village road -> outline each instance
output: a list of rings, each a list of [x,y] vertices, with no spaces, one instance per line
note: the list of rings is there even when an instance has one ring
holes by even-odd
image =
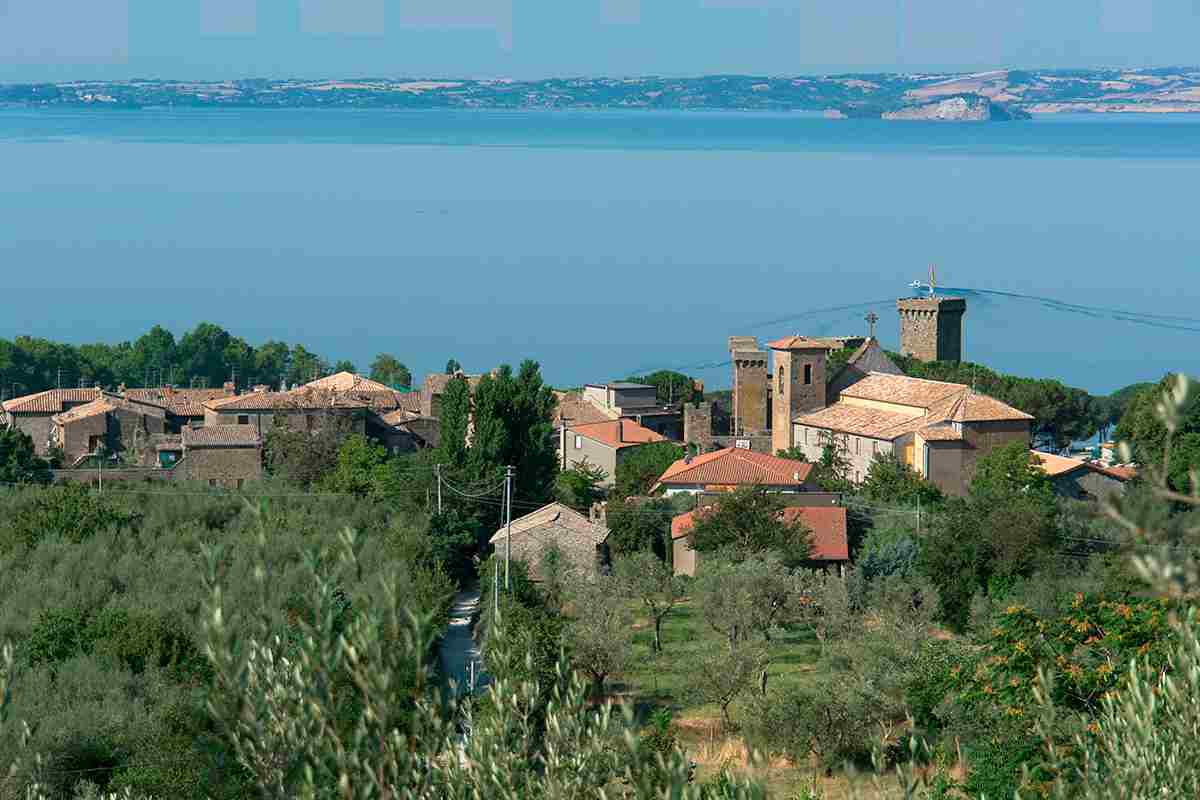
[[[439,662],[443,684],[448,688],[453,680],[458,696],[470,692],[470,684],[473,673],[476,686],[483,686],[487,682],[482,674],[482,663],[480,651],[473,638],[473,620],[479,608],[480,592],[478,585],[459,592],[455,596],[451,610],[449,623],[439,645]]]

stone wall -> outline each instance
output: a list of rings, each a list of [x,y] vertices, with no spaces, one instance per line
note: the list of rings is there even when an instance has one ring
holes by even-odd
[[[966,309],[965,299],[952,297],[906,298],[897,300],[897,308],[900,319],[900,349],[902,354],[924,361],[959,361],[962,357],[962,318]]]
[[[684,403],[682,408],[683,418],[683,439],[686,444],[695,444],[700,452],[708,452],[713,449],[713,403],[702,400],[700,404]]]
[[[729,337],[732,371],[732,417],[733,433],[738,434],[744,433],[755,434],[767,431],[769,427],[767,408],[770,391],[767,352],[759,349],[755,337]]]
[[[43,457],[47,456],[49,452],[50,433],[52,428],[51,415],[33,414],[10,414],[9,418],[16,427],[31,438],[37,455]]]
[[[176,480],[189,480],[205,482],[210,485],[231,489],[241,488],[243,482],[258,480],[262,478],[262,456],[260,447],[192,447],[187,450],[185,456],[172,472],[177,474]]]
[[[103,482],[118,481],[125,482],[150,481],[161,482],[176,480],[175,470],[137,467],[129,467],[110,469],[106,467],[103,471]],[[101,478],[96,468],[87,468],[85,469],[58,469],[52,471],[52,478],[55,483],[80,483],[88,485],[96,485]]]

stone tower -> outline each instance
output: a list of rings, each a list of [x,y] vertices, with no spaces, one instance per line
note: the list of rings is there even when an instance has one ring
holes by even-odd
[[[823,409],[826,404],[826,357],[829,346],[828,341],[807,339],[799,336],[791,336],[768,343],[772,353],[774,374],[772,380],[773,399],[772,432],[772,452],[790,448],[792,444],[793,420],[798,415]]]
[[[733,385],[731,431],[735,435],[740,435],[765,432],[768,428],[767,403],[769,392],[768,354],[759,348],[756,337],[744,336],[730,336],[728,341],[733,373]]]
[[[930,296],[929,297],[903,298],[896,301],[900,320],[900,350],[902,354],[924,361],[960,361],[962,357],[962,319],[966,309],[965,298]]]

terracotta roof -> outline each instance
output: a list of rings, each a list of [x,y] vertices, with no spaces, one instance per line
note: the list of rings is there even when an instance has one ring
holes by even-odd
[[[254,425],[242,425],[222,424],[220,425],[209,425],[196,429],[184,429],[182,433],[182,443],[185,448],[206,447],[255,447],[262,443]]]
[[[52,417],[54,423],[60,425],[67,424],[82,419],[123,409],[131,413],[154,417],[165,418],[165,411],[162,407],[148,403],[128,400],[116,395],[102,394],[99,398],[89,403],[75,407]]]
[[[394,426],[399,425],[417,418],[419,418],[420,414],[403,409],[398,409],[381,415],[381,419],[388,425]]]
[[[390,386],[350,372],[343,371],[303,384],[309,387],[334,391],[349,391],[390,392],[395,390]]]
[[[370,404],[343,392],[336,392],[302,387],[288,392],[265,391],[206,401],[203,405],[208,409],[222,413],[235,411],[318,410],[330,408],[366,408]]]
[[[593,523],[587,517],[561,503],[552,503],[512,521],[512,557],[524,560],[530,569],[532,577],[538,578],[537,567],[542,551],[550,544],[557,545],[568,559],[579,569],[589,571],[595,569],[596,548],[606,540],[609,532],[605,526]],[[505,528],[500,528],[490,539],[500,553],[507,537]]]
[[[845,507],[837,506],[786,507],[782,512],[783,518],[790,522],[799,522],[811,532],[811,559],[816,560],[844,561],[848,560],[847,511]],[[686,536],[693,527],[697,513],[704,514],[712,506],[673,517],[671,528],[673,540]]]
[[[55,424],[60,425],[68,424],[72,422],[108,413],[116,410],[117,404],[110,398],[103,395],[88,403],[76,407],[54,416],[52,420]]]
[[[642,426],[630,419],[619,419],[580,425],[568,425],[568,431],[617,449],[650,443],[668,441],[664,436]]]
[[[169,413],[176,416],[199,417],[204,416],[204,403],[208,400],[227,397],[226,390],[219,388],[187,388],[153,387],[151,388],[132,388],[126,390],[125,395],[129,399],[156,404],[164,408]]]
[[[906,376],[872,372],[840,391],[841,397],[903,406],[911,410],[877,408],[857,405],[851,402],[840,401],[820,411],[797,416],[794,422],[812,427],[889,440],[908,433],[929,430],[931,434],[925,438],[936,441],[961,440],[961,436],[936,424],[946,422],[973,422],[1034,419],[1030,415],[960,384],[913,378]]]
[[[786,350],[809,349],[838,350],[842,349],[842,344],[836,340],[804,337],[796,335],[781,338],[767,343],[767,347],[773,350]]]
[[[1133,466],[1124,466],[1120,465],[1112,466],[1107,466],[1094,462],[1087,462],[1087,466],[1094,471],[1124,482],[1137,478],[1139,472],[1137,468]]]
[[[3,409],[10,413],[51,414],[56,414],[64,411],[64,403],[85,403],[93,401],[101,395],[102,391],[96,388],[70,388],[49,390],[8,400],[3,403]]]
[[[1044,472],[1051,477],[1057,477],[1079,469],[1087,469],[1088,463],[1082,460],[1031,450],[1031,454],[1038,462]]]
[[[843,403],[837,403],[819,411],[797,417],[795,423],[803,425],[889,441],[900,435],[924,427],[926,423],[923,416],[889,411]]]
[[[923,439],[930,442],[943,441],[962,441],[964,437],[961,433],[950,426],[944,425],[935,425],[919,429],[917,432]]]
[[[614,418],[617,412],[599,408],[598,406],[584,398],[581,392],[560,392],[556,391],[555,394],[558,404],[555,414],[555,418],[561,417],[565,419],[569,427],[573,425],[580,425],[608,421]]]
[[[908,376],[872,372],[840,392],[844,396],[921,408],[929,408],[937,402],[958,394],[968,389],[966,385],[914,378]]]
[[[690,460],[682,459],[670,465],[655,485],[671,484],[758,485],[799,487],[804,484],[812,468],[811,464],[736,448],[728,448],[697,456]]]

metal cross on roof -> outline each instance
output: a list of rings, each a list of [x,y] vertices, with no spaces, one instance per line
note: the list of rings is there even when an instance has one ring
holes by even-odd
[[[875,326],[879,319],[878,315],[873,310],[865,316],[865,321],[867,321],[869,326],[869,337],[873,339],[875,336]]]

